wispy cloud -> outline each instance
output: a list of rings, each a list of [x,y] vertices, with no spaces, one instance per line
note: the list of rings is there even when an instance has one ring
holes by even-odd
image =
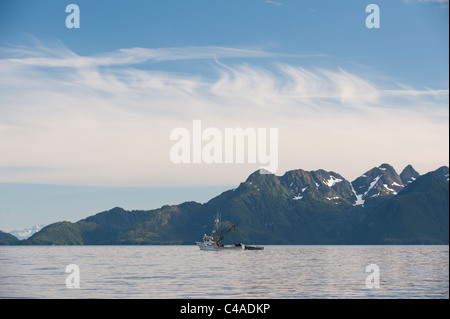
[[[416,2],[431,3],[435,2],[433,3],[449,3],[449,0],[404,0],[404,2],[411,3]]]
[[[56,42],[51,46],[45,46],[41,43],[39,43],[31,49],[28,47],[18,47],[2,48],[1,56],[15,56],[12,58],[5,58],[1,61],[3,65],[11,63],[26,64],[24,65],[47,67],[87,67],[141,64],[147,62],[153,62],[183,60],[208,59],[258,58],[291,57],[304,57],[323,56],[322,54],[308,55],[293,55],[269,52],[258,49],[226,47],[215,46],[197,47],[188,46],[184,47],[160,48],[153,49],[140,47],[120,49],[116,51],[91,55],[92,56],[80,56],[71,51],[60,42]]]
[[[280,2],[275,1],[271,1],[267,0],[268,1],[264,1],[264,3],[270,4],[278,7],[279,6],[283,6],[284,4]]]
[[[449,7],[449,0],[403,0],[404,2],[409,4],[418,3],[425,3],[436,4],[440,4],[441,8],[448,9]]]
[[[176,127],[191,127],[193,119],[200,119],[207,127],[278,127],[280,131],[280,170],[302,167],[306,169],[325,168],[335,162],[341,163],[342,167],[329,167],[344,173],[354,171],[357,165],[363,165],[359,171],[367,168],[368,163],[392,162],[408,163],[413,159],[425,166],[434,161],[448,160],[448,89],[413,88],[393,82],[390,87],[380,87],[362,75],[338,68],[333,70],[316,67],[306,67],[279,61],[280,55],[260,50],[219,47],[160,48],[156,49],[140,48],[125,49],[91,56],[80,56],[60,44],[50,46],[4,48],[0,54],[0,152],[1,182],[25,182],[92,185],[173,185],[182,183],[227,184],[240,180],[257,167],[229,165],[217,166],[206,165],[176,166],[168,159],[172,143],[169,139],[170,131]],[[148,61],[184,60],[207,59],[204,65],[211,73],[206,77],[198,73],[182,73],[153,68],[138,68]],[[270,62],[263,64],[250,62],[259,57],[269,58]],[[37,171],[21,167],[40,167]]]

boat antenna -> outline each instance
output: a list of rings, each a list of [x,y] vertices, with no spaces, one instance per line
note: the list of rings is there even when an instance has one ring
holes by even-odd
[[[215,227],[213,229],[212,233],[212,237],[214,237],[214,233],[217,233],[218,237],[219,235],[219,230],[220,218],[220,214],[218,210],[217,211],[215,221]]]

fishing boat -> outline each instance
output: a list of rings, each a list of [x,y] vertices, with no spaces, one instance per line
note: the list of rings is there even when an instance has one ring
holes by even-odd
[[[214,251],[227,250],[262,250],[265,248],[261,246],[250,246],[240,243],[229,245],[224,245],[222,242],[226,235],[232,231],[236,231],[237,229],[236,224],[234,224],[229,227],[220,230],[220,217],[218,214],[215,220],[215,226],[212,232],[211,236],[204,234],[202,242],[196,242],[197,246],[202,250]]]

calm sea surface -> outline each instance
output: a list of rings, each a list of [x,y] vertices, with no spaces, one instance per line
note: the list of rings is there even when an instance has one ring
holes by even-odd
[[[215,252],[201,251],[195,246],[0,246],[0,298],[7,298],[298,298],[449,298],[449,246],[266,246],[264,251],[229,251]],[[80,289],[66,288],[66,267],[69,263],[79,266]],[[375,276],[376,272],[366,272],[366,267],[374,263],[379,269],[379,288],[367,288],[366,283],[367,276]]]

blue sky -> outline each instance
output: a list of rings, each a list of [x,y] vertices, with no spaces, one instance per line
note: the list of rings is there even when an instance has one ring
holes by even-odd
[[[261,48],[265,50],[297,55],[322,54],[329,58],[319,62],[350,67],[353,63],[366,65],[392,76],[399,81],[411,81],[411,85],[447,88],[448,83],[448,58],[448,1],[393,0],[375,2],[380,6],[382,27],[377,30],[369,30],[364,26],[366,5],[375,1],[295,1],[271,2],[260,0],[244,0],[212,1],[200,0],[182,1],[178,0],[158,1],[77,1],[81,12],[81,28],[76,30],[65,28],[65,6],[71,2],[57,1],[6,1],[1,3],[0,40],[1,46],[19,44],[30,35],[43,41],[60,40],[70,49],[81,55],[112,51],[120,48],[141,47],[151,48],[197,46],[215,46]]]
[[[310,170],[321,168],[338,172],[351,180],[373,167],[385,162],[392,164],[399,172],[409,163],[423,174],[448,163],[448,81],[449,75],[448,0],[349,1],[179,0],[157,1],[4,1],[0,3],[0,162],[0,181],[4,193],[11,185],[7,207],[0,208],[0,230],[28,226],[32,206],[13,204],[18,201],[34,202],[36,193],[50,194],[44,185],[65,185],[65,192],[74,186],[72,200],[80,194],[79,187],[86,187],[80,199],[86,203],[83,208],[63,213],[58,205],[39,201],[34,216],[46,216],[32,224],[67,219],[75,221],[95,212],[120,205],[118,188],[123,187],[123,204],[127,209],[160,207],[162,198],[172,205],[186,199],[188,193],[193,200],[205,200],[205,189],[218,190],[236,186],[258,167],[254,165],[173,165],[168,157],[170,147],[169,134],[176,127],[190,127],[194,119],[201,119],[206,127],[279,127],[280,174],[287,170],[300,168]],[[171,196],[145,200],[145,191],[131,200],[127,195],[131,188],[174,190]],[[379,5],[381,26],[378,30],[365,28],[366,6],[371,3]],[[67,29],[65,6],[75,2],[80,8],[80,29]],[[89,194],[90,186],[103,188],[102,202],[95,201]],[[62,206],[68,197],[59,197]]]

